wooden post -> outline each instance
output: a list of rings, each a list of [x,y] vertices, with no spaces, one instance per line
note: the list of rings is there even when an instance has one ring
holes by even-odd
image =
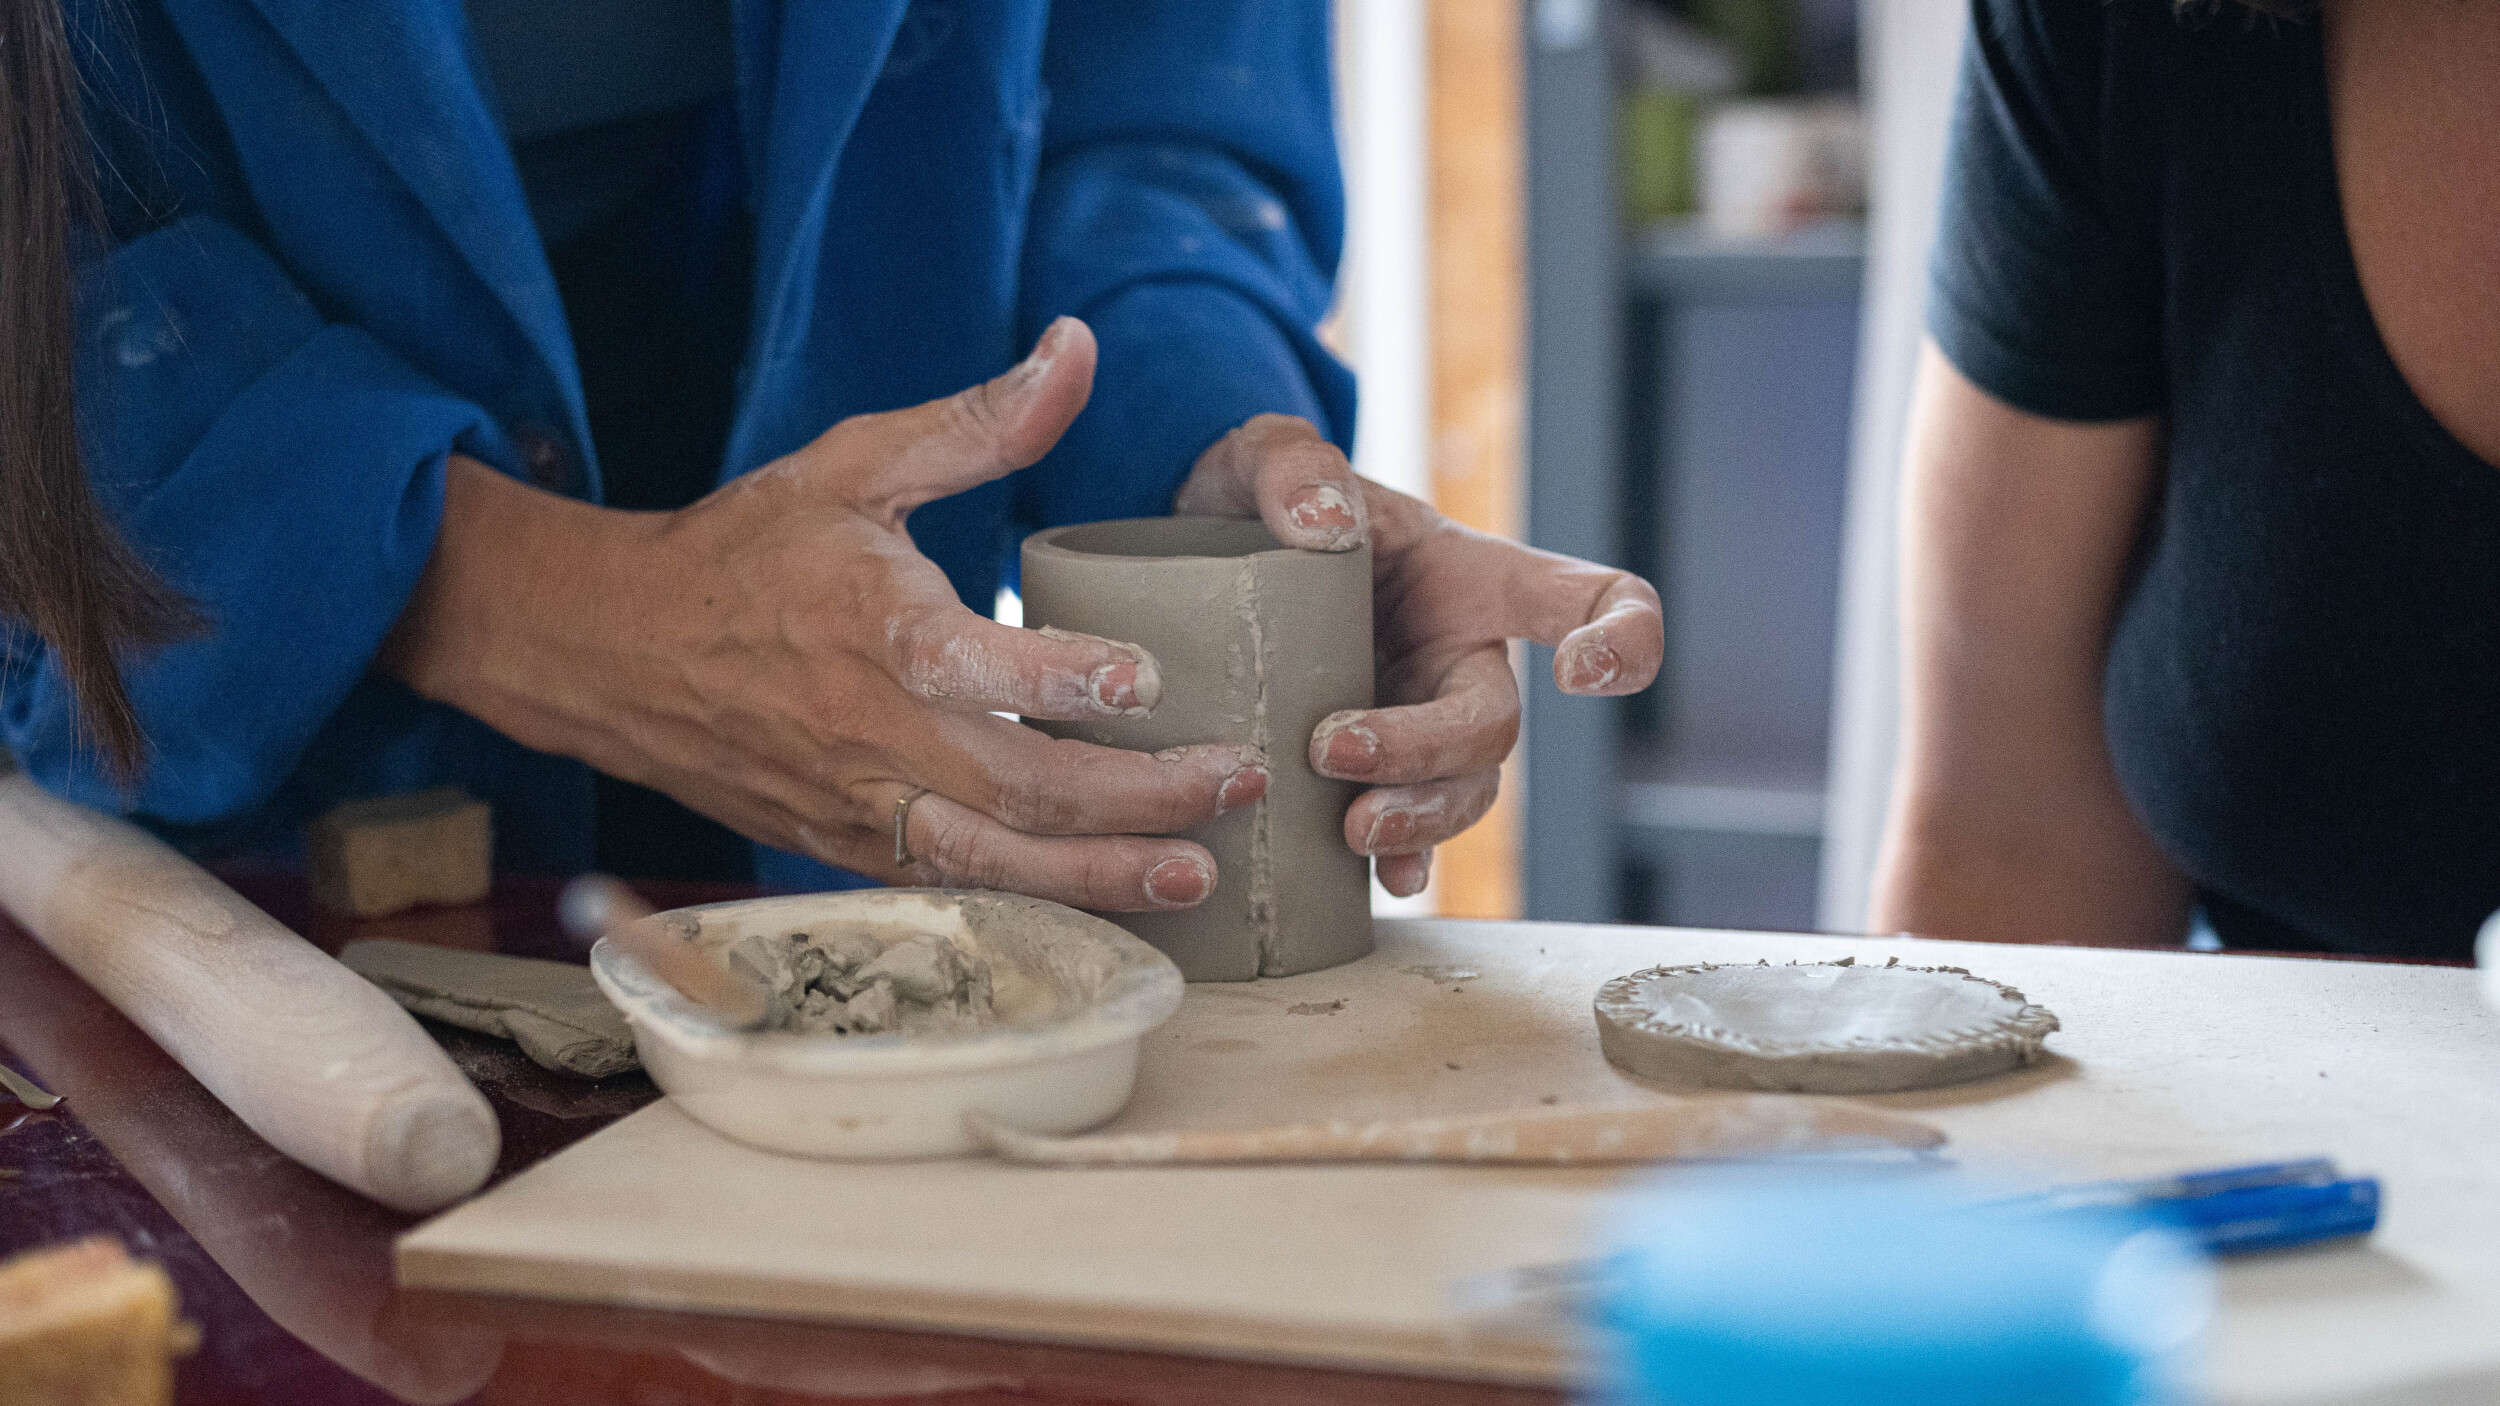
[[[1444,513],[1472,527],[1517,538],[1524,523],[1522,444],[1525,330],[1523,251],[1524,194],[1521,17],[1519,0],[1429,0],[1427,18],[1430,269],[1431,478],[1435,503]],[[1440,912],[1447,916],[1509,918],[1521,915],[1519,757],[1513,755],[1497,808],[1472,830],[1440,848],[1435,867]]]

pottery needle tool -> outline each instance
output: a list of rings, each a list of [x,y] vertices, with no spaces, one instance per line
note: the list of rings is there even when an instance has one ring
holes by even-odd
[[[655,914],[654,910],[619,879],[603,874],[584,874],[569,882],[559,898],[559,920],[569,934],[579,941],[604,940],[634,958],[686,998],[734,1029],[750,1029],[765,1023],[773,998],[762,986],[703,956]]]
[[[27,1078],[18,1074],[4,1065],[0,1065],[0,1088],[5,1088],[9,1094],[26,1107],[35,1111],[48,1111],[63,1101],[61,1097],[48,1092]]]
[[[1009,1161],[1061,1165],[1124,1165],[1309,1162],[1436,1162],[1499,1165],[1620,1164],[1901,1150],[1925,1153],[1945,1143],[1944,1133],[1916,1120],[1835,1100],[1773,1096],[1734,1096],[1621,1107],[1573,1106],[1448,1118],[1313,1122],[1245,1130],[1188,1131],[1059,1137],[1022,1132],[976,1114],[967,1119],[976,1135],[997,1155]]]
[[[415,1020],[383,994],[148,833],[131,824],[51,796],[22,774],[0,775],[0,908],[174,1058],[263,1140],[294,1160],[382,1204],[410,1212],[434,1210],[475,1191],[492,1171],[500,1148],[494,1111]]]

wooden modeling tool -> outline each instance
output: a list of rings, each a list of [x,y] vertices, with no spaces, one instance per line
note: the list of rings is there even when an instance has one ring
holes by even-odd
[[[1246,1130],[1192,1131],[1057,1137],[1020,1132],[977,1114],[967,1119],[974,1132],[995,1154],[1009,1161],[1063,1165],[1320,1162],[1439,1162],[1502,1165],[1617,1164],[1889,1150],[1928,1151],[1945,1143],[1943,1132],[1914,1120],[1835,1100],[1773,1096],[1689,1099],[1629,1107],[1570,1106],[1453,1118],[1315,1122]]]
[[[559,918],[568,933],[580,941],[604,940],[630,955],[688,999],[734,1029],[750,1029],[762,1024],[771,1010],[772,996],[762,986],[711,960],[691,946],[622,881],[603,874],[587,874],[570,881],[559,899]]]
[[[60,1096],[49,1093],[31,1081],[4,1066],[0,1066],[0,1086],[24,1106],[35,1111],[48,1111],[62,1102]]]
[[[395,1210],[428,1212],[476,1191],[496,1165],[500,1135],[492,1109],[415,1020],[379,991],[140,828],[49,795],[22,774],[0,775],[0,908],[154,1040],[264,1140],[298,1162]]]

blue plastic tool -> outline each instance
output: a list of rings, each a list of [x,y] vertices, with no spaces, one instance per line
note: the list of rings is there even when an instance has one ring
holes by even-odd
[[[2376,1227],[2381,1190],[2376,1178],[2344,1178],[2331,1159],[2316,1159],[2215,1169],[2146,1180],[2089,1183],[1991,1203],[1996,1209],[2054,1214],[2113,1209],[2136,1210],[2166,1223],[2214,1254],[2227,1255],[2283,1248],[2370,1233]]]
[[[1996,1406],[2170,1406],[2183,1400],[2188,1357],[2211,1312],[2212,1283],[2203,1255],[2143,1211],[2114,1206],[2016,1215],[1954,1199],[1944,1188],[1861,1182],[1812,1183],[1773,1176],[1655,1183],[1633,1202],[1618,1229],[1622,1252],[1600,1293],[1596,1322],[1604,1377],[1600,1398],[1615,1406]]]

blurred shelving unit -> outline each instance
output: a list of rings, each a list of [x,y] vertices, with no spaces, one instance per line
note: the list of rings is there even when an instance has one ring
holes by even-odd
[[[1672,226],[1633,239],[1625,260],[1626,338],[1622,492],[1625,563],[1658,583],[1667,608],[1669,653],[1659,686],[1625,705],[1616,846],[1623,871],[1620,916],[1702,926],[1808,928],[1815,920],[1849,430],[1865,244],[1862,224],[1836,221],[1773,239],[1718,242]]]
[[[1708,926],[1811,928],[1822,835],[1841,539],[1866,233],[1855,220],[1816,224],[1776,238],[1721,241],[1679,222],[1626,233],[1615,213],[1612,76],[1594,33],[1542,21],[1554,11],[1599,12],[1595,4],[1542,0],[1529,6],[1529,535],[1539,545],[1622,564],[1657,582],[1667,609],[1668,655],[1658,686],[1633,699],[1602,702],[1561,697],[1542,650],[1530,665],[1525,901],[1529,917],[1591,921],[1635,920]]]
[[[1632,239],[1628,253],[1627,285],[1630,296],[1687,304],[1712,302],[1749,303],[1767,300],[1857,298],[1862,278],[1866,247],[1864,223],[1851,220],[1815,224],[1780,238],[1737,240],[1713,238],[1687,222],[1663,223]]]

